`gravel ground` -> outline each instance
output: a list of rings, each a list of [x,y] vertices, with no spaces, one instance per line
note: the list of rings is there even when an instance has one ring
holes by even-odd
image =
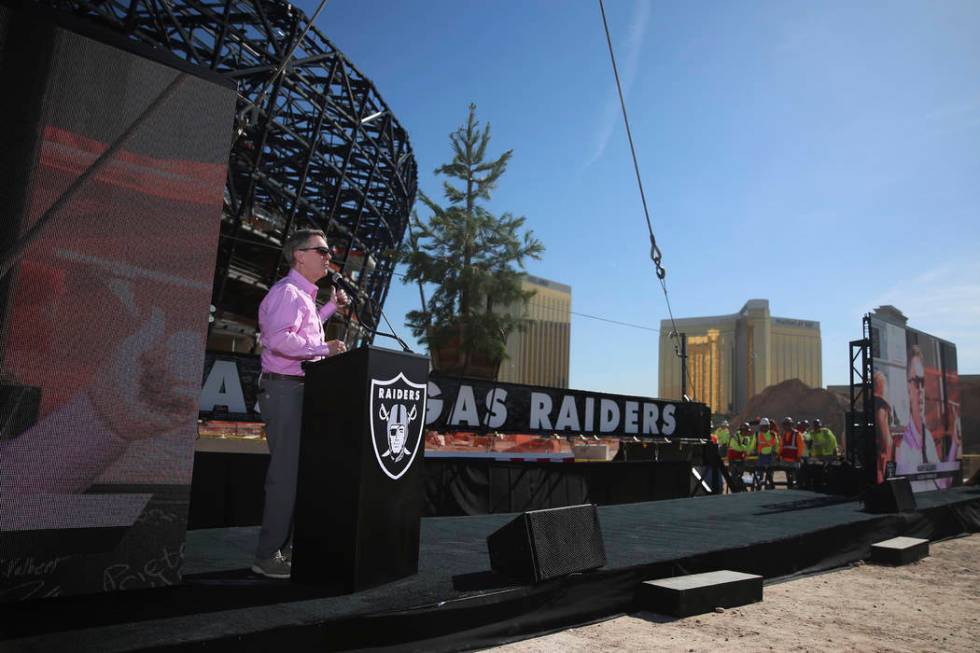
[[[654,650],[671,652],[734,651],[741,653],[780,651],[831,652],[849,651],[872,652],[907,652],[976,653],[980,648],[980,533],[930,545],[930,557],[903,567],[885,567],[861,563],[837,571],[765,586],[763,602],[683,619],[674,619],[650,613],[638,613],[492,649],[508,653],[533,653]]]

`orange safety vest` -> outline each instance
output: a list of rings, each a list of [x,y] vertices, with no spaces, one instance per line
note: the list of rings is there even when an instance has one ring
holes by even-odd
[[[757,450],[760,455],[767,455],[772,453],[777,444],[777,436],[770,431],[759,432]]]
[[[781,433],[781,459],[788,462],[798,462],[801,457],[801,450],[803,445],[802,436],[799,432],[795,430]]]

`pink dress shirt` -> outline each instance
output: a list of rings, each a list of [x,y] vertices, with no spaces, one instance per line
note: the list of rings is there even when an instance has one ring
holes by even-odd
[[[262,347],[261,362],[263,371],[287,375],[304,376],[300,362],[308,360],[319,360],[329,353],[324,336],[323,323],[331,317],[338,307],[332,300],[318,310],[315,303],[318,287],[291,268],[288,274],[273,285],[259,306],[259,328]]]

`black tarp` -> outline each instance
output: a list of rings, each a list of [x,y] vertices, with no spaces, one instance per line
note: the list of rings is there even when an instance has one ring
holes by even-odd
[[[426,458],[425,463],[425,517],[508,513],[589,503],[605,505],[687,497],[692,494],[691,462],[682,459],[661,461],[568,463],[548,462],[514,462],[480,458]],[[268,455],[198,452],[195,456],[189,522],[189,529],[249,526],[261,523],[264,476],[268,461]],[[696,465],[698,448],[688,448]]]

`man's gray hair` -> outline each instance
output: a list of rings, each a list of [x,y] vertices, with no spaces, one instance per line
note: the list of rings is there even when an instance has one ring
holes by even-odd
[[[323,237],[326,241],[326,235],[324,231],[317,229],[308,229],[299,229],[295,231],[287,238],[282,247],[283,255],[288,265],[292,266],[294,263],[294,252],[307,244],[311,238],[318,236]]]

